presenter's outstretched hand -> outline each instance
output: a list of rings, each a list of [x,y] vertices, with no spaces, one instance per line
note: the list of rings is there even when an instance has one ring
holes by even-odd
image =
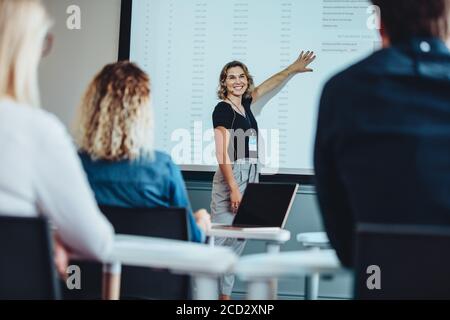
[[[288,67],[289,72],[293,74],[309,72],[313,72],[313,69],[307,67],[316,59],[316,55],[311,51],[307,51],[306,53],[302,51],[299,57],[293,64]]]

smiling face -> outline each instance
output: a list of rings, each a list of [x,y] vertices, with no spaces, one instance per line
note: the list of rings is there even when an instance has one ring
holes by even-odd
[[[227,74],[225,81],[226,91],[227,89],[228,96],[232,95],[238,97],[242,97],[246,92],[249,86],[248,79],[242,67],[237,66],[232,68],[228,69]]]
[[[233,61],[226,64],[222,69],[219,80],[219,85],[217,95],[220,100],[225,100],[231,97],[241,97],[250,98],[253,90],[254,90],[254,81],[246,65],[241,62],[237,61]]]

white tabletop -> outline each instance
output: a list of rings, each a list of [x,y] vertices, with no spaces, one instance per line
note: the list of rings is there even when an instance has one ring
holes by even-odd
[[[327,232],[312,232],[310,233],[301,233],[297,235],[297,241],[302,243],[307,246],[328,246],[330,245],[328,237],[326,233]]]
[[[265,279],[275,277],[303,276],[315,273],[327,274],[331,274],[343,272],[348,272],[341,265],[336,255],[334,250],[322,250],[318,251],[305,251],[285,252],[273,255],[261,254],[243,256],[235,266],[234,271],[242,280],[246,281],[258,279]]]
[[[244,229],[246,230],[224,229],[210,229],[206,234],[208,236],[233,238],[244,239],[261,240],[279,242],[283,243],[289,241],[291,235],[288,230],[281,229],[268,231],[266,230],[258,230],[256,229],[252,230]]]
[[[237,261],[237,257],[229,248],[221,247],[212,248],[203,244],[198,244],[182,241],[170,240],[158,238],[143,237],[127,235],[116,235],[113,251],[110,255],[104,262],[109,263],[119,262],[125,265],[160,268],[167,269],[175,272],[188,273],[193,274],[198,273],[215,275],[227,272],[233,265]]]

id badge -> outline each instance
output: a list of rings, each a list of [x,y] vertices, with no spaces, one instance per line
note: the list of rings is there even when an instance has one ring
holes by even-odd
[[[249,137],[249,151],[252,152],[257,152],[257,136],[255,135],[253,135]]]

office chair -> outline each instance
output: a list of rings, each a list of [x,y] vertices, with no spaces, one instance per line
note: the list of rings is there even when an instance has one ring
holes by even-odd
[[[450,257],[449,253],[450,243],[450,227],[426,225],[396,225],[360,224],[357,228],[356,238],[355,275],[355,299],[362,299],[450,299]],[[376,288],[379,284],[381,289]]]
[[[190,240],[187,218],[187,210],[178,208],[125,208],[101,206],[101,210],[114,227],[116,234],[125,234],[156,237],[188,241]],[[121,281],[121,299],[143,299],[182,300],[191,299],[191,284],[190,277],[171,274],[167,271],[147,268],[123,266]],[[81,262],[73,262],[81,267],[81,290],[71,290],[65,289],[65,299],[100,299],[101,295],[102,271],[100,264]]]
[[[47,221],[41,218],[24,218],[0,216],[0,300],[51,300],[60,299],[60,289],[57,275],[53,260],[53,255],[52,238]]]

